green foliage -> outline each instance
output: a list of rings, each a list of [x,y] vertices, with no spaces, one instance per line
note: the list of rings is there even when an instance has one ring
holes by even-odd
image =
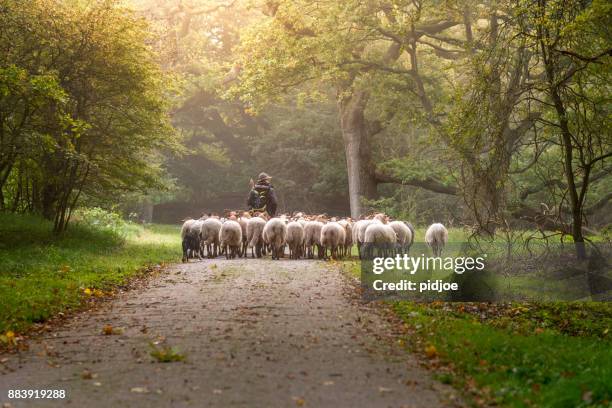
[[[0,213],[0,257],[3,261],[0,267],[0,333],[9,330],[23,331],[35,322],[41,322],[63,311],[79,309],[89,297],[84,291],[90,289],[109,291],[140,273],[148,266],[177,260],[180,253],[179,231],[177,226],[130,227],[120,236],[111,228],[104,227],[98,228],[95,220],[114,218],[93,209],[90,213],[91,224],[79,223],[71,226],[61,237],[52,234],[52,223],[38,217]]]
[[[107,211],[98,207],[94,207],[90,208],[81,208],[76,211],[73,216],[73,221],[79,225],[97,230],[108,231],[118,236],[125,237],[131,232],[137,232],[139,227],[124,220],[121,214],[114,212]]]
[[[152,51],[146,44],[150,39],[146,23],[115,2],[99,1],[89,3],[52,0],[38,0],[26,3],[10,1],[4,5],[0,17],[0,45],[7,51],[0,60],[1,81],[16,77],[22,82],[0,86],[6,98],[23,100],[22,105],[21,128],[5,122],[1,126],[16,136],[2,146],[5,176],[0,179],[3,194],[1,204],[16,210],[35,211],[55,221],[55,230],[64,230],[70,210],[78,204],[81,193],[102,200],[117,192],[163,187],[159,182],[162,172],[159,152],[163,149],[174,149],[174,134],[167,115],[168,106],[164,94],[166,82]],[[37,143],[21,143],[34,137]]]

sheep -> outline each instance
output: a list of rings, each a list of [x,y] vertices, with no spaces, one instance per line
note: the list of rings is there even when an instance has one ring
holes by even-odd
[[[384,224],[386,224],[388,220],[388,217],[383,213],[377,213],[373,218],[373,220],[375,220],[379,221]]]
[[[304,229],[305,233],[305,242],[306,254],[310,260],[314,258],[314,248],[316,245],[318,257],[322,260],[323,256],[320,238],[321,234],[321,230],[324,225],[321,221],[308,221],[305,225]]]
[[[184,221],[181,229],[182,249],[183,253],[182,262],[188,262],[189,256],[197,246],[197,238],[193,236],[192,231],[193,224],[197,221],[193,219],[188,219]]]
[[[359,239],[359,232],[362,227],[362,225],[369,221],[370,220],[366,220],[362,219],[355,222],[355,223],[352,227],[352,241],[357,245],[359,258],[360,257],[361,259],[361,243],[362,243]]]
[[[219,239],[222,251],[226,255],[226,259],[233,259],[240,253],[242,241],[242,230],[240,224],[234,220],[227,220],[222,224],[220,232],[220,237]]]
[[[353,240],[353,226],[350,220],[342,220],[338,222],[345,230],[345,238],[344,242],[342,246],[342,256],[350,256],[352,248]]]
[[[272,259],[280,259],[281,255],[283,255],[283,249],[286,242],[287,230],[287,226],[284,219],[280,218],[272,218],[265,224],[262,235],[265,243],[270,245],[272,253]]]
[[[242,216],[237,219],[237,220],[241,227],[242,233],[242,241],[240,255],[242,257],[246,257],[247,255],[247,247],[248,243],[247,238],[247,228],[248,220],[250,219],[250,215],[249,214],[245,212]]]
[[[299,259],[303,254],[304,233],[304,229],[299,221],[291,221],[287,226],[287,236],[286,241],[289,248],[289,253],[290,259]]]
[[[397,236],[394,230],[388,225],[378,222],[374,222],[369,224],[365,230],[363,251],[366,258],[370,260],[373,256],[374,248],[378,248],[378,256],[389,256],[390,251],[392,251],[396,244],[397,240]]]
[[[324,256],[326,256],[327,248],[331,249],[330,250],[330,254],[331,258],[336,259],[339,257],[338,250],[345,242],[346,231],[339,223],[335,222],[330,222],[322,226],[321,233],[321,245],[324,251]]]
[[[398,221],[393,221],[388,224],[393,230],[396,234],[397,238],[397,250],[399,253],[403,253],[407,250],[412,242],[412,232],[408,226],[404,222]]]
[[[425,236],[425,240],[428,246],[432,249],[434,256],[441,256],[442,251],[448,240],[448,230],[440,223],[435,223],[430,225],[426,232]]]
[[[357,221],[353,228],[353,242],[357,244],[359,257],[361,260],[363,256],[362,250],[365,243],[365,232],[368,226],[374,223],[383,223],[377,219],[364,219]]]
[[[216,216],[212,216],[203,221],[201,231],[202,246],[206,248],[208,258],[214,258],[218,256],[220,241],[219,242],[220,235],[220,231],[222,227],[222,223]]]
[[[251,247],[252,257],[255,258],[255,257],[260,258],[262,255],[262,251],[264,244],[262,236],[263,230],[266,224],[266,220],[260,217],[254,217],[247,220],[247,237],[248,247]]]
[[[190,246],[189,251],[192,258],[202,259],[201,244],[201,227],[203,223],[202,219],[197,219],[192,223],[188,226],[186,234],[189,236],[188,241]]]

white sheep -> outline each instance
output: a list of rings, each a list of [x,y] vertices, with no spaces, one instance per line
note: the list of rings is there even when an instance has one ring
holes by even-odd
[[[425,240],[428,246],[432,249],[434,256],[440,256],[444,247],[448,240],[448,230],[440,223],[435,223],[430,225],[425,234]]]
[[[287,229],[287,235],[286,242],[289,248],[289,253],[290,259],[299,259],[303,254],[303,248],[305,232],[300,222],[296,221],[288,222]]]
[[[375,220],[379,221],[384,224],[386,224],[388,219],[388,217],[383,213],[377,213],[373,218],[373,220]]]
[[[250,218],[247,213],[244,214],[236,220],[240,224],[242,232],[242,239],[240,255],[242,257],[246,257],[247,255],[247,247],[248,243],[247,238],[247,229],[248,221]]]
[[[351,255],[353,240],[353,226],[350,220],[345,219],[338,222],[345,230],[345,239],[342,247],[341,256],[349,256]]]
[[[242,230],[240,225],[237,221],[231,220],[227,220],[222,224],[220,232],[220,242],[222,251],[226,254],[226,259],[234,258],[239,254],[241,250],[242,240]]]
[[[324,255],[325,257],[326,255],[328,247],[330,250],[330,254],[331,258],[336,259],[339,257],[338,250],[345,242],[346,231],[339,223],[335,222],[330,222],[322,226],[321,233],[321,246],[323,247]]]
[[[202,246],[206,248],[208,258],[213,258],[218,256],[220,243],[220,232],[222,225],[221,221],[215,216],[212,216],[203,221],[201,231]]]
[[[306,254],[310,260],[311,259],[314,258],[314,248],[317,247],[317,253],[319,258],[322,259],[323,257],[320,238],[321,234],[321,230],[324,225],[321,221],[307,221],[304,227],[305,235],[304,243],[305,241]]]
[[[262,251],[264,246],[264,242],[262,236],[264,227],[267,221],[260,217],[253,217],[248,220],[247,225],[247,244],[251,249],[253,259],[255,257],[260,258],[262,255]]]
[[[396,233],[389,225],[383,224],[380,222],[371,222],[365,230],[364,241],[364,254],[367,259],[371,259],[373,256],[374,248],[378,248],[378,256],[389,256],[395,247],[397,239]]]
[[[265,224],[262,235],[265,243],[270,245],[272,253],[272,259],[279,259],[283,254],[286,241],[287,231],[287,226],[284,219],[278,218],[272,218]]]
[[[364,219],[356,222],[353,228],[353,241],[357,244],[358,250],[359,258],[362,259],[363,255],[362,251],[365,243],[365,233],[368,226],[374,223],[383,223],[377,219]]]
[[[397,238],[397,248],[396,248],[399,253],[403,253],[407,251],[411,244],[413,239],[412,232],[408,226],[404,222],[398,221],[393,221],[388,224],[393,230],[396,234]]]

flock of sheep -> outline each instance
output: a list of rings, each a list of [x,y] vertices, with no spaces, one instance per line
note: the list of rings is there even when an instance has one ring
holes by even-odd
[[[289,248],[289,259],[312,258],[316,256],[320,259],[337,259],[351,255],[353,245],[357,246],[360,258],[373,258],[375,250],[378,256],[392,256],[398,253],[407,253],[414,240],[415,231],[411,223],[400,221],[391,221],[388,216],[379,213],[365,219],[354,221],[350,218],[338,219],[322,215],[312,216],[297,212],[292,216],[283,215],[269,219],[263,214],[255,214],[230,212],[227,217],[220,218],[213,215],[206,215],[199,219],[189,219],[184,222],[181,232],[183,255],[183,263],[191,258],[214,257],[225,255],[228,260],[238,257],[246,257],[250,247],[252,258],[259,258],[271,252],[272,259],[279,259],[285,255],[285,247]],[[425,240],[435,255],[439,257],[448,239],[448,231],[442,224],[434,223],[427,229]]]

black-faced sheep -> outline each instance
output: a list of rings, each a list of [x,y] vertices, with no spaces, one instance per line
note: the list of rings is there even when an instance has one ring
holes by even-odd
[[[428,246],[432,249],[434,256],[440,256],[444,247],[448,240],[448,231],[442,224],[438,223],[433,223],[427,230],[425,236],[425,240]]]
[[[266,244],[270,245],[272,253],[272,259],[279,259],[283,255],[284,247],[286,243],[287,230],[287,226],[284,219],[278,218],[272,218],[265,224],[263,231],[263,239]]]
[[[190,252],[195,248],[197,243],[191,233],[193,224],[197,221],[193,219],[188,219],[184,221],[181,229],[182,251],[183,251],[182,262],[187,262],[189,258]]]
[[[240,224],[234,220],[227,220],[222,224],[220,232],[220,243],[222,251],[225,253],[227,259],[232,259],[240,254],[242,242],[242,230]]]

